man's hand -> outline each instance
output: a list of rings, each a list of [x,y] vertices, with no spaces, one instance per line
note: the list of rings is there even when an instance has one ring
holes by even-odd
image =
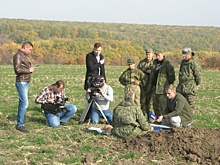
[[[159,116],[156,121],[159,122],[161,122],[163,118],[163,116]]]
[[[149,69],[148,68],[145,72],[145,73],[150,74],[151,74],[151,70]]]
[[[99,92],[101,96],[105,97],[104,96],[104,94],[101,89],[102,88],[99,88],[100,92]]]
[[[48,103],[52,103],[53,104],[54,103],[54,99],[48,99],[48,101],[47,99]]]
[[[140,83],[139,79],[138,81],[137,79],[135,82],[136,85],[139,85]]]
[[[87,91],[89,94],[91,92],[91,88],[88,88]]]
[[[31,73],[35,71],[36,67],[33,67],[29,68],[29,70]]]
[[[101,59],[103,60],[100,60],[100,64],[104,64],[105,59]]]

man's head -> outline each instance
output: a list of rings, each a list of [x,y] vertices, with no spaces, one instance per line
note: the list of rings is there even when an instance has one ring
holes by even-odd
[[[173,99],[176,95],[176,87],[173,85],[171,84],[167,86],[166,89],[166,95],[168,99]]]
[[[106,83],[105,79],[103,75],[100,75],[99,80],[100,83],[106,84]]]
[[[159,49],[155,51],[154,54],[155,54],[158,61],[163,61],[164,59],[164,57],[163,50],[159,50]]]
[[[58,80],[54,85],[53,83],[54,87],[54,91],[57,93],[62,93],[60,92],[64,89],[65,85],[64,87],[64,82],[62,80]]]
[[[28,55],[30,55],[32,53],[33,45],[31,42],[24,42],[22,45],[22,46],[21,50],[27,54]]]
[[[194,57],[194,52],[190,49],[192,48],[185,48],[182,50],[182,54],[181,54],[184,60],[187,61],[191,59],[192,57],[193,55]]]
[[[133,91],[125,91],[124,95],[124,99],[125,101],[134,102],[135,100],[135,95]]]
[[[99,43],[95,43],[94,45],[94,49],[93,50],[96,55],[100,55],[102,50],[101,44]]]
[[[151,61],[153,57],[153,50],[151,49],[147,49],[145,50],[146,54],[146,57],[147,61]]]
[[[128,65],[130,69],[134,69],[135,67],[135,63],[134,59],[127,59],[127,65]]]

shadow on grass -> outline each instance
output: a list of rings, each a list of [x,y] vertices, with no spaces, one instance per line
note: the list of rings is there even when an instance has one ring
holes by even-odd
[[[40,124],[45,125],[46,121],[46,119],[45,118],[37,117],[27,117],[27,119],[31,122],[35,122]],[[42,115],[43,115],[43,114],[42,113]]]
[[[9,124],[4,122],[0,122],[0,127],[3,128],[8,128],[9,126]]]
[[[16,121],[17,119],[17,115],[13,114],[12,115],[8,115],[7,118],[9,121]]]
[[[34,122],[41,123],[39,124],[44,124],[45,126],[45,120],[47,119],[40,117],[33,117],[27,116],[29,117],[26,116],[25,118],[29,121]],[[17,121],[17,115],[10,115],[6,118],[10,121]],[[0,123],[0,126],[4,126],[4,124],[8,125],[5,123]]]
[[[28,110],[26,111],[31,112],[37,112],[41,113],[42,112],[41,107],[42,106],[33,106],[35,107],[28,108]]]

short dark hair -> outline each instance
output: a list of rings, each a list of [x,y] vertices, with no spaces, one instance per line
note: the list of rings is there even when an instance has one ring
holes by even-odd
[[[24,47],[29,46],[33,47],[33,44],[32,43],[28,41],[29,42],[25,42],[22,44],[22,48],[26,48]]]
[[[57,88],[61,88],[60,87],[62,84],[64,89],[64,81],[60,80],[59,80],[54,84],[55,86],[56,84]]]
[[[101,43],[95,43],[94,46],[94,48],[98,48],[101,47]]]

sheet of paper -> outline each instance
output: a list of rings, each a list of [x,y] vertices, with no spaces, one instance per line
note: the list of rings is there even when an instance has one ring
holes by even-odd
[[[164,125],[154,124],[153,124],[149,124],[153,127],[168,128],[166,129],[172,128]]]
[[[101,128],[93,127],[89,127],[91,128],[87,128],[89,129],[87,130],[96,131],[99,133],[103,133],[106,132],[100,129]]]

